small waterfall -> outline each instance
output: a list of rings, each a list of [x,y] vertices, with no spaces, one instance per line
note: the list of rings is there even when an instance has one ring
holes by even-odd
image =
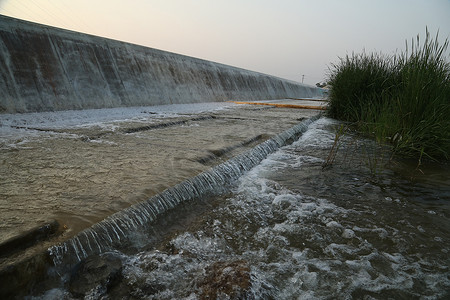
[[[76,263],[92,254],[98,254],[115,248],[126,242],[131,243],[132,235],[138,232],[160,215],[184,201],[208,195],[224,192],[229,184],[258,164],[271,153],[295,140],[306,131],[309,125],[318,119],[321,115],[316,115],[258,145],[250,150],[208,170],[180,183],[145,201],[113,214],[102,221],[82,231],[72,238],[58,245],[52,246],[48,251],[55,265]]]

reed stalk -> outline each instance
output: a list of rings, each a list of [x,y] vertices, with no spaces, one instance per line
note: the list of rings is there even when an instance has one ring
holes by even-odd
[[[347,55],[336,64],[332,64],[330,69],[329,82],[331,88],[329,97],[330,101],[327,112],[330,117],[354,123],[361,132],[368,133],[382,143],[390,142],[396,155],[407,157],[414,157],[418,159],[445,160],[450,160],[450,68],[448,46],[448,39],[441,45],[438,41],[438,33],[433,40],[426,29],[426,36],[422,45],[418,36],[410,45],[406,44],[406,50],[401,53],[389,56],[378,53],[367,53]]]

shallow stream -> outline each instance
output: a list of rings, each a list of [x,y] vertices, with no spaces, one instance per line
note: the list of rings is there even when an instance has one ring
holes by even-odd
[[[156,237],[147,246],[142,242],[138,250],[127,247],[103,255],[120,262],[113,283],[104,281],[80,289],[73,274],[63,274],[61,283],[44,283],[31,299],[71,298],[82,296],[91,299],[450,299],[450,173],[448,165],[429,166],[416,168],[407,162],[391,159],[386,149],[380,149],[369,141],[347,134],[340,139],[337,154],[327,168],[323,168],[334,142],[337,122],[321,117],[295,142],[276,151],[239,179],[228,194],[187,202],[169,213],[148,230]]]

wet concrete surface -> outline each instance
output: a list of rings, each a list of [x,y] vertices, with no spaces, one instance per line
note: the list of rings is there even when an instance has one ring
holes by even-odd
[[[245,101],[233,101],[233,103],[241,104],[256,105],[261,105],[288,108],[306,109],[325,110],[329,101],[321,99],[306,98],[302,99],[295,99],[289,98],[291,99],[281,99],[267,100]]]
[[[314,115],[320,111],[260,106],[226,104],[225,108],[197,113],[190,112],[167,115],[153,114],[149,108],[148,118],[109,121],[92,124],[74,124],[62,126],[30,127],[24,126],[19,130],[26,135],[12,142],[11,137],[0,139],[0,243],[9,240],[43,223],[55,220],[61,225],[59,234],[40,244],[42,248],[64,240],[119,210],[144,200],[233,156],[240,153]],[[9,259],[2,257],[0,261],[3,265]]]

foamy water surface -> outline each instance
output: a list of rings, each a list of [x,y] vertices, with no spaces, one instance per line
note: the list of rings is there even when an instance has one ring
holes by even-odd
[[[334,139],[335,121],[324,118],[316,122],[298,141],[277,151],[241,178],[230,194],[214,200],[218,204],[209,212],[204,214],[185,230],[180,230],[167,241],[165,246],[132,254],[115,253],[123,260],[124,265],[121,289],[123,293],[147,299],[198,299],[205,294],[204,286],[209,270],[218,264],[225,264],[223,272],[237,273],[236,268],[249,270],[250,284],[243,292],[248,299],[441,299],[450,296],[449,217],[448,186],[441,187],[440,194],[434,194],[434,187],[420,182],[405,181],[389,168],[376,172],[365,164],[367,158],[362,150],[369,141],[355,140],[349,136],[342,139],[342,151],[331,168],[322,169]],[[95,299],[104,295],[105,291],[98,287],[87,296]],[[46,296],[55,295],[69,296],[68,291],[55,289],[47,292]],[[219,298],[228,299],[225,291]]]

